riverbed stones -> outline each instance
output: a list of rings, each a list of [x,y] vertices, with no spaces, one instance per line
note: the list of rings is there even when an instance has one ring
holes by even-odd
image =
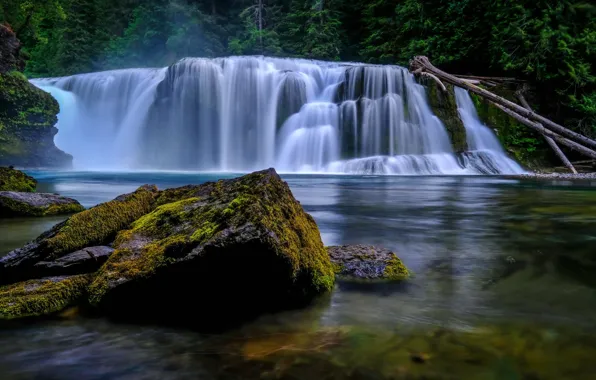
[[[133,193],[122,195],[113,200],[78,213],[44,233],[35,240],[21,248],[15,250],[0,258],[0,284],[6,284],[29,279],[35,274],[34,265],[41,261],[51,261],[86,247],[105,245],[112,242],[118,231],[128,228],[131,223],[142,216],[152,211],[154,207],[154,198],[158,192],[155,186],[146,185],[141,187]]]
[[[339,279],[346,280],[368,281],[372,280],[397,281],[401,281],[410,277],[410,272],[394,252],[385,248],[365,245],[346,245],[326,247],[335,272]]]
[[[0,287],[0,320],[8,320],[49,315],[58,312],[71,305],[76,304],[84,298],[91,276],[83,275],[77,276],[68,276],[52,277],[22,282],[2,287]]]
[[[31,192],[35,192],[37,184],[37,181],[32,177],[22,172],[11,167],[0,167],[0,191]]]
[[[195,321],[212,318],[225,319],[306,303],[314,296],[333,289],[334,273],[316,224],[295,199],[288,186],[272,168],[242,177],[199,186],[171,190],[161,194],[161,206],[134,222],[129,229],[119,232],[114,244],[115,251],[98,273],[89,290],[91,304],[110,314],[129,314],[140,313],[151,318],[170,317]]]
[[[47,216],[73,214],[84,210],[85,208],[79,202],[74,199],[60,196],[55,194],[45,193],[36,193],[16,192],[2,191],[0,194],[0,217],[35,216]]]

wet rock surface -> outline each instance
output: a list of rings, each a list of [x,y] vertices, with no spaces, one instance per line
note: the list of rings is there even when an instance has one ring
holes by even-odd
[[[33,216],[46,216],[71,214],[79,212],[85,209],[79,202],[74,199],[60,196],[60,195],[45,193],[32,193],[20,192],[2,191],[0,194],[0,217]]]
[[[383,280],[400,281],[408,278],[411,274],[395,253],[390,250],[380,247],[361,245],[327,246],[328,252],[336,273],[340,279],[349,280]]]
[[[52,261],[41,261],[34,265],[39,277],[44,277],[62,275],[70,275],[92,273],[98,270],[107,260],[114,250],[113,248],[106,246],[100,246],[96,247],[89,247],[72,253]]]

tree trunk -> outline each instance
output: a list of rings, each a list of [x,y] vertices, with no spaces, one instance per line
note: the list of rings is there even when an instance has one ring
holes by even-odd
[[[492,102],[495,106],[521,123],[533,129],[546,136],[550,137],[557,142],[570,148],[589,157],[596,158],[596,152],[577,143],[563,137],[547,129],[542,125],[538,123],[532,121],[526,118],[496,102]]]
[[[264,53],[263,42],[263,38],[262,34],[263,28],[263,0],[258,0],[258,19],[259,37],[261,53],[262,54]]]
[[[545,128],[591,148],[596,148],[596,141],[568,129],[544,117],[526,109],[519,105],[466,81],[455,76],[442,71],[431,64],[427,57],[421,56],[416,56],[410,63],[410,70],[414,73],[428,72],[441,80],[466,89],[492,102],[510,110],[525,118],[541,124]]]
[[[553,139],[549,136],[543,135],[548,144],[566,167],[574,174],[578,174],[575,168],[562,151]],[[530,111],[532,111],[531,107],[521,92],[517,94],[517,95],[523,107],[524,107]]]

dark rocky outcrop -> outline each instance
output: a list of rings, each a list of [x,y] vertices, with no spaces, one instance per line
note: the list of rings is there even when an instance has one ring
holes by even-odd
[[[51,261],[42,261],[35,264],[34,268],[36,273],[36,277],[44,277],[70,275],[82,274],[95,272],[106,262],[110,255],[114,252],[113,248],[106,246],[100,246],[96,247],[89,247],[69,254]]]
[[[77,201],[71,198],[63,197],[55,194],[43,193],[34,193],[12,192],[5,191],[0,193],[0,217],[33,216],[45,216],[73,214],[84,210],[85,208]]]
[[[335,272],[340,279],[349,280],[378,280],[399,281],[407,279],[410,275],[409,271],[395,253],[387,249],[379,247],[362,245],[347,245],[345,246],[332,246],[327,248]]]
[[[207,320],[218,323],[279,308],[294,306],[308,302],[312,297],[333,287],[334,275],[316,224],[293,197],[289,188],[271,168],[236,179],[164,191],[158,199],[159,208],[134,222],[130,229],[120,232],[114,243],[116,250],[98,273],[89,291],[91,304],[112,315],[140,315],[153,319],[176,318],[177,323],[184,319],[194,323]]]
[[[70,253],[90,246],[105,245],[111,242],[119,231],[126,228],[134,221],[152,210],[157,189],[155,186],[143,186],[133,193],[120,196],[114,200],[99,205],[74,215],[43,234],[34,241],[21,248],[15,250],[0,259],[0,285],[30,279],[35,274],[34,265],[40,261],[47,261],[62,257]]]
[[[35,192],[37,184],[37,181],[33,177],[29,176],[22,172],[14,169],[10,167],[0,167],[0,191],[30,192]]]
[[[447,84],[447,93],[442,92],[437,86],[435,82],[431,80],[424,80],[429,103],[433,112],[443,123],[449,135],[454,151],[459,153],[464,152],[468,149],[466,131],[465,127],[460,117],[455,97],[454,89],[452,85]]]
[[[87,287],[90,281],[90,276],[86,275],[69,276],[53,277],[28,281],[0,287],[0,320],[8,320],[49,315],[60,311],[69,306],[77,303],[84,299]]]
[[[67,167],[71,165],[72,157],[58,149],[54,144],[53,139],[57,131],[55,127],[59,106],[56,100],[48,93],[30,84],[25,76],[18,70],[22,70],[22,61],[19,57],[20,44],[11,30],[0,24],[0,165],[12,165],[22,167]]]

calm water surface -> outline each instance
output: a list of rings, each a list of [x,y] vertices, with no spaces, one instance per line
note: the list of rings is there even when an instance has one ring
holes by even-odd
[[[528,182],[491,177],[386,177],[290,175],[283,176],[302,205],[316,219],[326,245],[358,243],[382,245],[395,250],[416,275],[410,283],[391,286],[337,284],[336,292],[317,301],[311,308],[264,317],[226,334],[210,335],[158,327],[118,325],[102,319],[69,318],[32,325],[0,329],[0,379],[462,379],[596,379],[596,219],[596,183]],[[164,188],[231,177],[235,175],[183,173],[135,173],[31,172],[40,182],[40,191],[55,192],[78,199],[87,208],[150,182]],[[62,219],[0,219],[0,255],[19,246]]]

